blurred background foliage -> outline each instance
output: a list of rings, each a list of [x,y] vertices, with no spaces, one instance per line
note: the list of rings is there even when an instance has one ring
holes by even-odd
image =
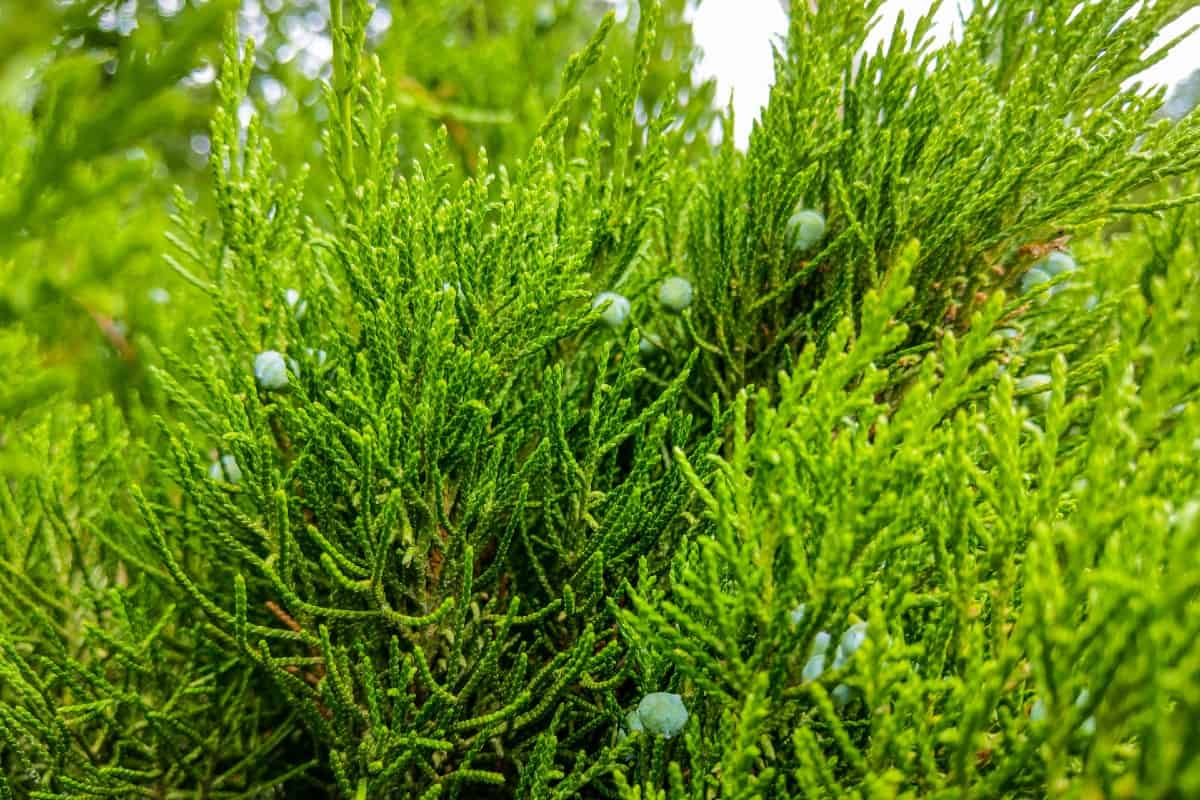
[[[256,41],[256,74],[240,116],[260,115],[273,136],[274,155],[285,175],[310,165],[304,213],[321,220],[333,175],[327,173],[319,130],[328,112],[319,87],[331,68],[328,0],[126,0],[122,1],[0,0],[0,328],[21,330],[19,347],[68,393],[83,400],[112,392],[127,414],[148,402],[145,375],[158,344],[184,348],[183,332],[207,315],[206,301],[163,260],[176,186],[199,204],[211,203],[208,124],[215,96],[216,61],[224,24],[235,13],[241,35]],[[407,165],[444,131],[461,179],[471,174],[482,148],[495,165],[507,166],[526,152],[559,88],[561,65],[586,42],[610,4],[601,0],[397,0],[377,3],[367,34],[399,107],[394,141]],[[684,139],[702,148],[717,119],[713,84],[691,77],[698,56],[685,15],[688,0],[668,0],[658,38],[659,58],[653,59],[639,101],[647,116],[673,93],[679,98]],[[637,11],[628,14],[608,41],[611,59],[631,61]],[[596,70],[577,102],[583,104],[604,87],[604,70]]]

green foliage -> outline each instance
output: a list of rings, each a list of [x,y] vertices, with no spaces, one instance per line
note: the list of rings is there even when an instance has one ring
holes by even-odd
[[[1157,3],[1117,25],[1133,3],[980,2],[958,42],[934,48],[925,18],[874,53],[861,54],[878,3],[799,4],[776,58],[779,80],[746,152],[709,140],[711,85],[696,83],[682,2],[646,2],[623,24],[585,2],[392,3],[389,31],[375,29],[367,0],[334,0],[321,24],[334,48],[317,82],[280,55],[303,2],[260,17],[262,44],[227,24],[212,90],[179,80],[217,47],[218,3],[164,16],[139,8],[132,36],[105,30],[98,5],[66,6],[45,30],[92,31],[57,49],[37,77],[40,101],[5,100],[0,141],[0,256],[7,313],[0,344],[0,764],[0,797],[688,798],[867,797],[1181,797],[1198,793],[1200,486],[1193,466],[1200,441],[1198,141],[1195,114],[1159,121],[1161,95],[1130,86],[1156,30],[1197,4]],[[38,284],[75,299],[104,284],[90,315],[124,367],[98,376]],[[208,174],[188,168],[189,94],[207,99]],[[1078,265],[1034,286],[1021,277],[1068,242]],[[117,58],[112,82],[99,91],[93,49]],[[141,304],[146,322],[128,338],[113,316]],[[799,208],[823,214],[823,236],[788,223]],[[145,147],[148,163],[131,172],[122,153]],[[170,304],[142,298],[151,285],[170,289]]]
[[[114,391],[124,407],[145,400],[155,389],[146,379],[155,344],[179,344],[178,331],[207,320],[208,307],[189,296],[185,280],[164,266],[162,240],[171,230],[172,195],[176,188],[210,214],[213,194],[205,159],[210,147],[214,68],[221,60],[223,20],[238,5],[231,0],[192,4],[168,14],[153,2],[0,2],[0,324],[22,326],[37,334],[45,359],[81,365],[68,373],[81,399]],[[494,165],[509,164],[524,154],[559,91],[560,64],[592,34],[596,19],[594,0],[505,3],[393,3],[393,24],[371,36],[381,73],[389,77],[387,104],[395,107],[382,138],[394,134],[398,162],[404,169],[441,135],[447,136],[447,170],[458,179],[473,173],[481,145]],[[328,187],[339,183],[343,162],[322,158],[326,115],[338,105],[323,103],[322,82],[312,78],[333,68],[315,55],[332,34],[319,2],[302,0],[241,13],[242,36],[263,35],[237,116],[256,113],[272,136],[280,173],[306,176],[303,213],[325,219]],[[661,107],[667,96],[686,95],[678,111],[695,153],[707,144],[693,135],[713,123],[712,85],[690,77],[694,54],[681,0],[672,0],[664,11],[659,44],[671,57],[651,60],[637,100],[643,108]],[[611,57],[619,63],[634,60],[634,32],[620,29],[610,39]],[[580,84],[582,97],[596,91],[602,82],[589,74]],[[480,71],[477,58],[494,66]]]
[[[723,797],[852,796],[897,792],[936,796],[1020,796],[1047,791],[1138,797],[1194,791],[1200,773],[1166,741],[1183,742],[1196,734],[1189,713],[1195,694],[1178,681],[1197,664],[1196,574],[1184,554],[1196,544],[1195,414],[1171,409],[1196,393],[1196,370],[1177,367],[1195,351],[1199,331],[1188,299],[1198,277],[1193,265],[1181,260],[1155,287],[1155,314],[1148,320],[1136,297],[1123,304],[1116,325],[1125,344],[1107,351],[1095,383],[1067,389],[1067,361],[1058,357],[1050,404],[1035,415],[1015,399],[1010,377],[994,382],[995,365],[975,366],[990,347],[988,332],[1003,308],[995,299],[973,321],[963,341],[947,336],[895,408],[874,399],[888,377],[871,365],[907,334],[894,318],[912,294],[902,291],[903,269],[879,298],[868,297],[858,339],[843,321],[819,364],[811,347],[780,381],[779,397],[738,395],[730,455],[717,461],[716,482],[692,481],[705,503],[710,533],[676,556],[671,597],[636,594],[622,618],[635,648],[672,667],[682,690],[707,712],[680,754],[699,778],[667,796],[704,797],[708,783]],[[869,624],[866,644],[846,665],[808,683],[800,675],[816,631],[841,632],[856,613]],[[853,699],[843,709],[829,697],[836,683],[850,686]],[[1030,720],[1030,705],[1048,696],[1046,721]],[[1082,709],[1071,704],[1082,690],[1089,699]],[[1095,735],[1079,732],[1094,714]],[[799,621],[789,611],[804,602]]]
[[[681,211],[679,227],[688,231],[678,258],[698,279],[698,310],[682,341],[701,347],[705,395],[716,389],[728,401],[746,384],[766,385],[808,341],[822,345],[844,315],[859,316],[864,295],[884,279],[912,236],[922,240],[921,261],[913,267],[914,299],[900,314],[911,327],[907,346],[922,351],[946,329],[957,330],[998,289],[1012,290],[1032,260],[1030,249],[1050,244],[1064,231],[1087,230],[1108,221],[1134,191],[1174,175],[1192,174],[1200,156],[1194,115],[1174,126],[1152,122],[1161,97],[1125,83],[1166,51],[1141,59],[1159,28],[1181,12],[1177,4],[1158,4],[1117,26],[1134,1],[1090,4],[1027,2],[984,2],[965,20],[962,41],[935,49],[928,38],[934,9],[907,35],[900,26],[875,53],[863,53],[872,15],[881,3],[836,3],[813,15],[803,3],[791,19],[790,46],[776,58],[777,83],[744,157],[728,140],[720,152],[701,164],[684,192],[695,199]],[[825,212],[829,231],[814,252],[796,251],[788,221],[798,205]]]
[[[144,459],[130,452],[130,436],[110,400],[79,409],[48,396],[47,379],[22,379],[17,347],[29,347],[27,340],[6,335],[3,366],[29,396],[43,396],[42,404],[18,416],[6,416],[0,504],[5,532],[0,559],[0,650],[0,742],[0,788],[19,797],[135,796],[167,786],[208,786],[228,793],[263,789],[304,770],[285,755],[302,733],[295,714],[256,690],[251,676],[211,633],[201,610],[179,606],[167,590],[169,577],[145,542],[126,487]]]
[[[201,129],[207,124],[208,108],[201,90],[186,85],[185,78],[203,55],[216,53],[214,37],[230,4],[214,2],[171,20],[147,17],[128,37],[98,27],[98,3],[47,4],[44,17],[24,3],[0,3],[0,26],[9,38],[0,66],[0,322],[36,332],[46,360],[80,366],[66,373],[82,397],[90,397],[116,390],[125,405],[145,374],[137,359],[136,335],[166,336],[166,311],[148,295],[149,288],[174,289],[174,283],[163,279],[160,255],[171,176],[185,177],[188,128]]]

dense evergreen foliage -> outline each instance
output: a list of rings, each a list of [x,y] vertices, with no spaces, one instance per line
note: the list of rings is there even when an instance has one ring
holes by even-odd
[[[1186,797],[1200,795],[1200,315],[1200,116],[1132,79],[1171,48],[1154,37],[1198,1],[979,0],[952,44],[931,44],[929,16],[864,53],[879,0],[795,3],[770,102],[743,152],[700,79],[683,0],[644,1],[621,22],[590,0],[295,3],[157,3],[48,3],[40,16],[0,3],[0,494],[0,798],[549,798]],[[331,44],[328,64],[296,56],[298,36]]]

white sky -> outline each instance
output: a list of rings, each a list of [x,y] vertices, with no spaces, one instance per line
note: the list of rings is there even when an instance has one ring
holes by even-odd
[[[703,70],[718,79],[719,91],[718,99],[722,102],[733,92],[738,141],[744,146],[754,117],[767,99],[773,73],[769,43],[772,37],[784,33],[787,22],[779,0],[703,0],[694,16],[694,36],[704,52]],[[1174,83],[1200,65],[1200,37],[1193,35],[1192,39],[1178,46],[1169,57],[1145,76],[1152,83]],[[887,0],[882,20],[874,31],[880,39],[890,33],[897,13],[903,8],[908,19],[913,20],[933,4],[928,0]],[[947,0],[939,14],[939,35],[948,36],[957,17],[954,0]],[[1200,22],[1200,9],[1192,9],[1176,24],[1163,32],[1165,40]]]

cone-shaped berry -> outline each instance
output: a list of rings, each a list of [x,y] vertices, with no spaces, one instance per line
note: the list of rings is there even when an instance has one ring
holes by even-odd
[[[258,354],[255,359],[254,366],[254,374],[260,386],[268,391],[281,389],[287,386],[288,382],[287,365],[283,355],[276,350],[268,350]]]
[[[637,714],[646,731],[669,738],[680,731],[687,722],[688,712],[679,694],[656,692],[645,696],[638,705]]]
[[[219,460],[214,460],[210,466],[208,474],[214,480],[232,483],[236,484],[240,482],[242,475],[240,468],[232,454],[226,454],[221,456]]]
[[[678,312],[689,307],[693,299],[693,288],[691,283],[683,277],[675,276],[666,279],[659,285],[658,298],[661,304],[670,310]]]
[[[787,222],[787,234],[792,247],[798,251],[803,252],[810,250],[823,239],[826,229],[826,220],[822,213],[814,209],[803,209],[794,213]]]
[[[613,292],[600,292],[592,302],[593,310],[609,303],[601,314],[601,318],[605,324],[614,329],[619,328],[624,324],[630,312],[630,303],[624,296]]]

